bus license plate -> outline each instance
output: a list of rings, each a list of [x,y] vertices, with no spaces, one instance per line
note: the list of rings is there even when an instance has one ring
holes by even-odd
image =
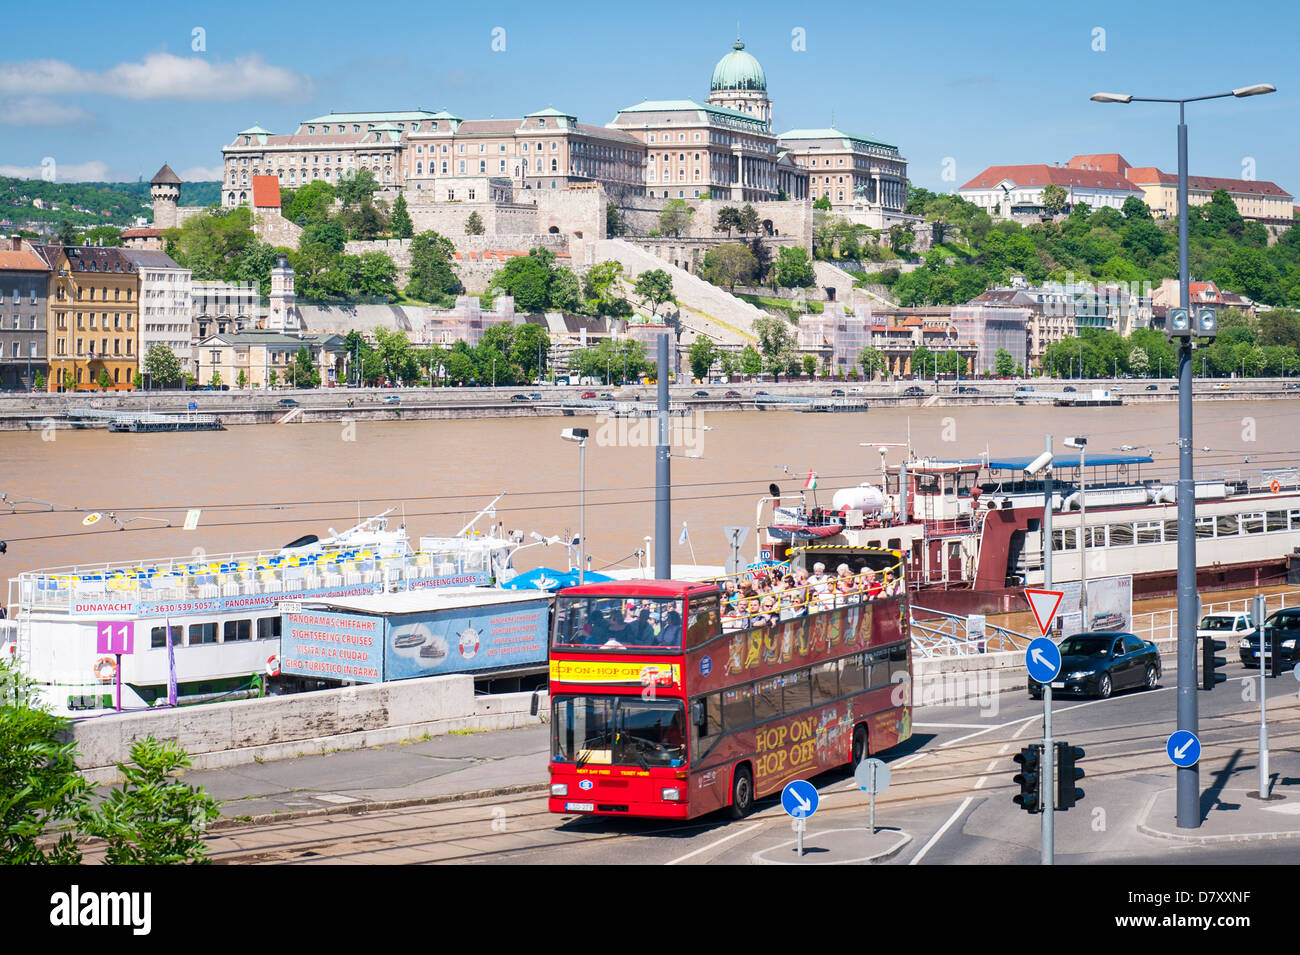
[[[584,812],[594,812],[595,807],[594,803],[582,802],[565,802],[565,811]]]

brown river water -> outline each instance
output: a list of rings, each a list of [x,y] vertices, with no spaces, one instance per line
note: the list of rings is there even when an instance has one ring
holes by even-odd
[[[222,432],[141,435],[86,431],[0,433],[0,491],[22,512],[0,502],[0,535],[9,552],[0,558],[0,578],[36,568],[102,561],[130,561],[282,546],[303,534],[340,530],[391,505],[403,508],[410,536],[453,534],[496,494],[506,492],[496,511],[506,530],[578,533],[579,450],[559,437],[562,427],[589,427],[593,432],[586,451],[587,548],[596,569],[628,559],[654,529],[654,424],[650,421],[541,417],[241,426]],[[723,563],[726,553],[723,525],[754,525],[757,500],[774,481],[787,493],[800,489],[810,467],[818,473],[817,501],[827,506],[835,489],[878,479],[880,456],[863,442],[910,442],[917,456],[1036,455],[1051,432],[1058,450],[1068,434],[1088,435],[1090,454],[1131,445],[1139,452],[1153,451],[1156,464],[1143,467],[1143,477],[1176,478],[1177,405],[1165,402],[1112,408],[997,406],[873,409],[867,413],[713,412],[674,421],[672,534],[674,562]],[[1198,474],[1300,463],[1300,407],[1291,401],[1198,401],[1195,440]],[[566,566],[563,547],[532,547],[518,555],[517,567]],[[81,520],[88,511],[115,512],[127,527],[121,531],[105,517],[89,528]],[[197,530],[181,529],[188,508],[203,508]],[[685,520],[693,548],[677,542]],[[743,554],[753,555],[756,539],[751,529]],[[168,518],[172,528],[134,517]],[[898,464],[902,449],[891,449],[888,460]]]

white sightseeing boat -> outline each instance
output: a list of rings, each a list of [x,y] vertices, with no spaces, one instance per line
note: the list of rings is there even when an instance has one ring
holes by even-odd
[[[307,688],[301,679],[279,675],[281,602],[368,595],[444,587],[491,586],[513,577],[512,554],[521,546],[522,534],[508,538],[471,530],[487,508],[454,538],[423,537],[412,548],[403,525],[389,530],[389,511],[322,539],[306,536],[279,550],[72,566],[21,573],[10,581],[9,618],[0,632],[0,653],[17,660],[55,713],[80,716],[115,707],[117,655],[100,651],[100,634],[109,624],[116,633],[131,633],[132,652],[121,655],[121,708],[138,709],[168,702],[172,659],[181,703],[251,695],[254,675],[267,682],[271,693]]]
[[[898,549],[907,554],[910,591],[919,606],[955,613],[993,613],[1026,609],[1023,588],[1043,585],[1042,522],[1045,492],[1042,476],[1030,477],[1024,470],[1032,458],[988,456],[972,459],[912,459],[899,466],[885,466],[883,446],[881,480],[836,492],[829,507],[818,507],[807,492],[782,497],[776,487],[758,503],[759,556],[779,560],[805,553],[807,561],[834,561],[836,552],[855,547]],[[1087,453],[1081,469],[1079,451],[1055,453],[1053,507],[1053,584],[1079,580],[1085,550],[1088,578],[1132,575],[1135,598],[1173,593],[1177,570],[1177,486],[1167,481],[1142,478],[1141,466],[1154,463],[1150,456],[1122,453]],[[1283,582],[1300,549],[1300,468],[1290,466],[1216,475],[1196,481],[1197,586],[1201,591]],[[1087,496],[1081,508],[1080,480]]]

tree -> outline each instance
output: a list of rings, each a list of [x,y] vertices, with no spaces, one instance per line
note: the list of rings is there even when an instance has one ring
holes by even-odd
[[[399,194],[394,202],[390,216],[390,228],[393,235],[398,238],[410,238],[414,235],[413,225],[409,212],[406,200],[404,195]]]
[[[465,226],[465,234],[477,236],[485,234],[485,228],[481,217],[477,211],[472,211],[467,218]]]
[[[634,294],[640,297],[644,303],[649,303],[652,307],[652,313],[657,316],[657,310],[660,305],[669,302],[674,302],[672,277],[663,269],[654,269],[642,273],[638,276],[633,289]]]
[[[779,371],[788,366],[789,356],[794,350],[796,343],[792,328],[789,322],[783,318],[772,316],[753,319],[752,330],[757,337],[759,350],[770,370]]]
[[[299,349],[295,356],[291,373],[294,388],[316,388],[320,382],[320,376],[312,359],[311,352],[304,344]]]
[[[241,369],[237,374],[235,384],[241,390],[247,387],[248,379],[245,371]]]
[[[514,336],[510,351],[511,362],[520,367],[528,380],[540,379],[550,353],[551,345],[547,329],[543,325],[530,323],[514,326]]]
[[[1063,187],[1054,183],[1050,183],[1044,186],[1042,194],[1042,203],[1045,210],[1054,215],[1064,210],[1068,200],[1068,194]]]
[[[623,272],[622,264],[614,260],[605,260],[594,265],[587,271],[583,284],[583,294],[589,300],[594,301],[597,314],[609,314],[606,310],[617,298],[614,292]]]
[[[1149,373],[1150,369],[1150,360],[1146,351],[1139,346],[1135,345],[1129,352],[1127,364],[1130,372],[1139,375],[1145,375]]]
[[[1129,196],[1124,201],[1121,208],[1121,212],[1124,218],[1129,221],[1142,220],[1152,220],[1152,215],[1150,209],[1144,201],[1134,196]]]
[[[1012,355],[1004,349],[1000,348],[995,352],[994,369],[994,373],[996,377],[1003,378],[1008,378],[1012,376],[1015,370],[1015,361]]]
[[[55,237],[57,242],[62,245],[78,245],[78,232],[75,226],[70,220],[64,219],[61,223]]]
[[[712,341],[707,336],[698,336],[689,349],[689,361],[693,377],[702,380],[706,378],[717,356],[717,351]]]
[[[745,245],[738,243],[725,243],[708,250],[699,271],[700,277],[715,285],[724,286],[733,292],[736,285],[745,283],[753,279],[758,268],[758,263],[750,249]]]
[[[623,218],[619,211],[617,206],[612,202],[607,202],[606,207],[606,227],[607,237],[614,237],[623,234],[624,228]]]
[[[889,228],[889,239],[891,247],[896,255],[903,257],[909,256],[915,239],[915,235],[912,229],[896,223]]]
[[[934,354],[926,346],[922,345],[917,347],[912,351],[910,365],[913,376],[930,377],[936,372],[936,360]]]
[[[379,189],[379,185],[371,172],[365,169],[360,169],[345,176],[338,184],[336,188],[336,194],[341,199],[345,209],[351,206],[370,202],[374,194]]]
[[[885,355],[879,350],[871,346],[865,346],[858,355],[858,364],[862,367],[864,378],[873,381],[877,372],[882,372],[888,367]]]
[[[729,239],[733,229],[739,229],[741,222],[739,209],[733,206],[726,206],[719,210],[716,224],[713,226],[715,231],[726,231]]]
[[[148,350],[145,360],[145,370],[149,374],[152,386],[165,387],[179,383],[182,376],[182,368],[179,360],[169,347],[163,344],[153,344]]]
[[[382,203],[377,204],[366,198],[354,208],[345,206],[341,219],[347,225],[351,239],[365,241],[375,239],[388,230],[389,222]]]
[[[411,258],[410,277],[405,292],[407,296],[420,301],[441,303],[463,289],[451,266],[455,253],[454,246],[450,240],[433,231],[419,233],[413,238],[410,249]]]
[[[662,233],[679,237],[681,233],[689,224],[694,211],[683,199],[672,199],[666,203],[658,218],[659,229]]]
[[[737,367],[737,359],[735,354],[730,351],[720,351],[718,362],[721,375],[728,380],[735,374]]]
[[[812,379],[815,375],[817,360],[816,356],[812,354],[804,354],[802,357],[802,366],[805,377]]]
[[[88,246],[92,245],[110,247],[121,246],[121,230],[111,225],[98,225],[87,230],[81,237],[81,244]]]
[[[200,787],[192,787],[175,779],[176,774],[191,765],[186,752],[174,741],[161,742],[151,735],[132,744],[129,764],[117,763],[125,782],[116,788],[87,816],[84,827],[88,834],[104,839],[107,844],[105,860],[109,865],[171,865],[208,863],[202,836],[208,824],[219,816],[219,804]]]
[[[347,231],[341,223],[335,220],[328,220],[319,224],[308,226],[301,235],[299,244],[300,248],[315,244],[320,244],[327,248],[332,254],[337,255],[342,253],[348,238]]]
[[[214,370],[209,380],[209,385],[215,389],[219,389],[223,382],[222,377],[219,371],[214,369]]]
[[[783,247],[778,251],[776,265],[776,286],[788,288],[802,288],[811,287],[815,282],[814,270],[806,250],[801,247]]]
[[[236,268],[246,249],[256,241],[252,228],[251,212],[246,205],[227,210],[215,209],[186,219],[180,227],[167,230],[164,234],[167,253],[181,266],[192,270],[194,279],[204,281],[231,281]]]
[[[32,388],[37,391],[42,391],[46,389],[47,385],[47,380],[45,374],[41,372],[37,372],[32,384]]]
[[[512,296],[517,311],[527,314],[543,313],[547,310],[550,300],[550,288],[552,272],[543,256],[516,256],[494,274],[489,284],[490,288]]]
[[[832,205],[828,195],[823,195],[814,201],[813,206],[814,210],[829,211],[832,209]]]
[[[82,815],[89,801],[91,787],[75,766],[75,744],[60,741],[71,725],[67,720],[51,715],[39,701],[34,683],[6,659],[0,659],[0,865],[70,865],[82,862],[75,835],[67,828]],[[51,839],[51,830],[60,830],[57,838]]]
[[[761,230],[761,223],[758,215],[752,204],[746,203],[740,210],[737,227],[743,235],[756,234]]]
[[[762,369],[762,357],[752,345],[747,344],[741,351],[740,360],[740,367],[742,374],[752,377],[761,373]]]
[[[326,180],[315,180],[289,193],[290,197],[288,203],[282,202],[282,213],[283,217],[304,228],[315,225],[319,225],[329,220],[335,193],[334,187]]]
[[[101,370],[97,380],[98,387],[102,391],[106,391],[111,387],[112,383],[111,379],[106,368]]]

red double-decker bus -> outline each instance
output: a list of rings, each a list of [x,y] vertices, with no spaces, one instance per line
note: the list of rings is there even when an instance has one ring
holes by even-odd
[[[786,783],[865,758],[909,738],[911,729],[909,612],[900,551],[858,549],[843,558],[852,565],[829,583],[814,579],[769,593],[744,587],[734,596],[726,579],[707,583],[664,581],[609,582],[566,589],[558,594],[550,650],[552,729],[550,810],[554,812],[674,818],[691,818],[726,807],[738,818],[751,812],[756,799],[781,790]]]

